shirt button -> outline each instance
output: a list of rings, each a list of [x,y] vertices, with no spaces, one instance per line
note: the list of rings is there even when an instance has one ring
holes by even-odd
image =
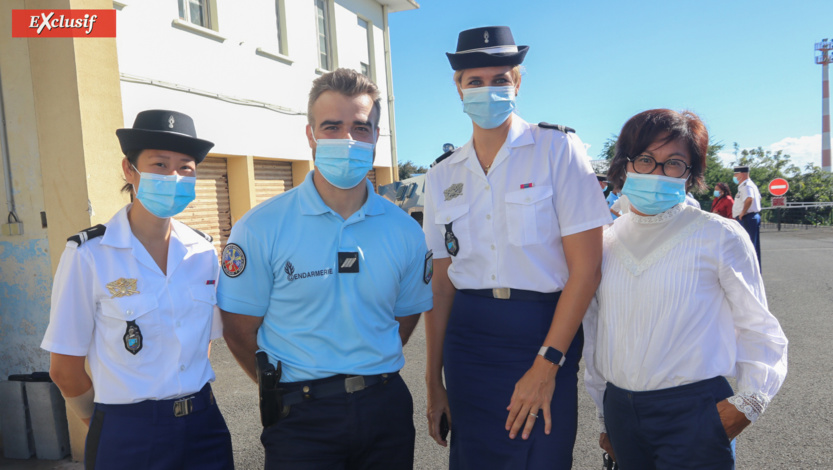
[[[489,189],[490,191],[490,187],[488,184],[484,189],[488,191]]]
[[[524,201],[528,202],[532,199],[529,197],[528,197],[524,199],[526,200]]]
[[[486,217],[487,220],[490,220],[491,219],[491,215],[489,214],[487,214]]]
[[[181,371],[185,371],[186,368],[185,365],[181,365],[180,368]]]
[[[494,276],[493,274],[491,277],[492,280],[495,280],[496,278],[495,274]]]
[[[494,244],[492,244],[491,247],[492,250],[495,250],[496,248]]]
[[[177,321],[176,324],[177,327],[180,327],[181,326],[181,322],[179,321]]]
[[[133,311],[131,310],[126,310],[125,313],[126,316],[128,316],[132,315]]]

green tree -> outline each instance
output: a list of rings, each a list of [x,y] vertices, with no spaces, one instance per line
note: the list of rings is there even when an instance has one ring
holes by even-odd
[[[612,134],[604,143],[601,151],[598,156],[600,158],[611,162],[615,155],[615,146],[618,139],[618,135]]]
[[[423,174],[427,172],[427,168],[423,166],[418,166],[410,161],[406,161],[399,164],[398,168],[399,178],[400,181],[408,178],[416,174]]]

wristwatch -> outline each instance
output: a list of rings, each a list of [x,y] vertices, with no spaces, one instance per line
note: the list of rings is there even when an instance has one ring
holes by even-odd
[[[566,360],[564,353],[554,348],[546,346],[542,346],[539,350],[538,355],[542,356],[547,360],[554,364],[559,366],[559,367],[563,366]]]

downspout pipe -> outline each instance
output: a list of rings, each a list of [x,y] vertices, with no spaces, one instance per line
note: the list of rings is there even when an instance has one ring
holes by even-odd
[[[391,54],[390,37],[388,16],[390,13],[389,5],[382,5],[383,13],[383,28],[386,83],[388,94],[387,104],[388,108],[390,129],[391,153],[392,181],[399,181],[398,161],[396,140],[393,84],[392,75]]]
[[[10,157],[8,147],[7,129],[5,114],[5,109],[3,97],[2,76],[0,72],[0,155],[2,159],[4,179],[4,184],[6,195],[7,206],[9,213],[7,222],[19,222],[18,218],[15,211],[15,205],[13,193]]]

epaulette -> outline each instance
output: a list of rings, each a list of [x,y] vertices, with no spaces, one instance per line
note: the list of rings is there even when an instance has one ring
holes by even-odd
[[[548,129],[552,129],[560,131],[564,133],[575,133],[574,129],[563,125],[557,124],[552,124],[545,122],[540,122],[537,126]]]
[[[87,241],[91,239],[99,237],[104,235],[106,230],[106,226],[102,224],[99,224],[95,226],[84,230],[72,236],[67,238],[68,243],[69,241],[75,242],[77,246],[80,246]]]
[[[213,237],[212,236],[201,231],[195,228],[189,226],[188,228],[192,229],[195,232],[206,240],[210,243],[214,242],[213,241]]]
[[[430,164],[429,168],[432,168],[453,154],[454,150],[451,150],[446,152],[439,157],[433,162]]]

